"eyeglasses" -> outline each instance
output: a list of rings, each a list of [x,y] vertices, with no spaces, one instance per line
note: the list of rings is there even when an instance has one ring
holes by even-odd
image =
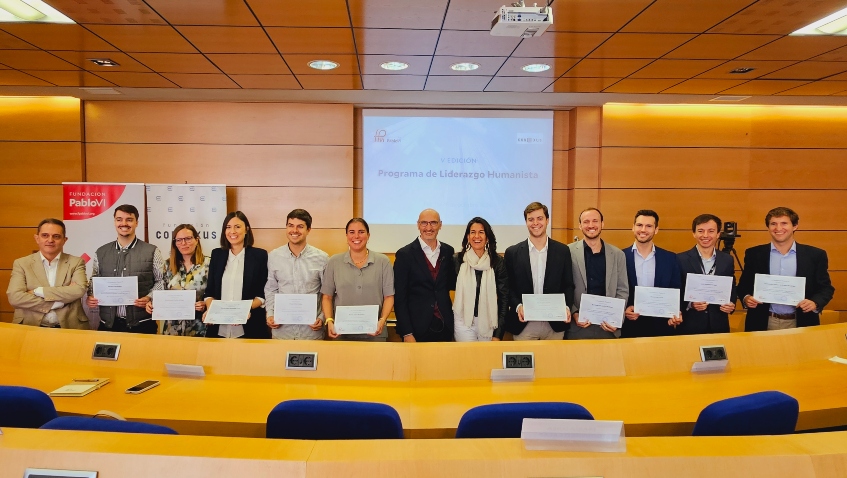
[[[418,224],[421,227],[427,227],[425,226],[435,227],[439,225],[441,221],[419,221]]]
[[[186,244],[192,242],[196,238],[192,237],[187,237],[185,238],[177,238],[173,241],[177,244],[184,243]]]

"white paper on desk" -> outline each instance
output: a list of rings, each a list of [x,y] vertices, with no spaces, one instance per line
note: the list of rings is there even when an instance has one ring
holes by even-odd
[[[194,320],[196,311],[195,306],[197,295],[196,290],[158,290],[153,292],[152,296],[153,300],[153,309],[152,320]]]
[[[762,274],[755,274],[754,290],[753,297],[760,302],[765,303],[795,306],[805,298],[805,277],[786,276]]]
[[[731,295],[733,278],[729,276],[722,276],[688,273],[686,277],[686,282],[684,294],[684,300],[687,302],[705,302],[709,304],[715,304],[722,305],[731,303]]]
[[[205,322],[208,324],[218,324],[241,325],[245,324],[248,320],[253,300],[224,301],[222,300],[214,300],[211,305],[207,313]]]
[[[379,306],[375,305],[365,305],[363,306],[342,306],[336,307],[335,316],[335,330],[337,334],[352,334],[375,333],[378,325]]]
[[[679,314],[680,304],[680,293],[679,289],[636,286],[634,296],[634,312],[644,316],[653,317],[673,318]]]
[[[311,325],[315,322],[317,315],[317,298],[316,294],[275,294],[274,299],[274,324],[288,324]]]
[[[96,277],[92,278],[93,286],[93,295],[98,301],[98,306],[110,306],[133,305],[138,296],[138,287],[137,276],[129,276],[125,277]]]
[[[567,306],[564,294],[559,293],[557,294],[522,294],[522,304],[525,321],[565,321],[567,316],[566,313]]]
[[[582,323],[587,321],[593,324],[599,325],[605,322],[614,327],[619,328],[622,326],[625,308],[626,308],[626,301],[622,299],[588,294],[583,294],[581,298],[579,314],[579,319]]]

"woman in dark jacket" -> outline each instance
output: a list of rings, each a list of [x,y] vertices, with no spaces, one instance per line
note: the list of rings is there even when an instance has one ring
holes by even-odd
[[[505,331],[505,317],[508,305],[508,283],[504,260],[496,253],[496,238],[490,225],[484,218],[474,217],[467,225],[461,251],[454,255],[454,261],[457,274],[457,280],[455,298],[453,302],[454,318],[454,337],[457,342],[501,340]]]

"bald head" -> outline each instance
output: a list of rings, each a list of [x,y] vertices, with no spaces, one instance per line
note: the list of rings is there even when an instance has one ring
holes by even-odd
[[[420,214],[417,223],[421,239],[430,246],[434,248],[437,243],[437,236],[441,227],[441,221],[439,213],[433,209],[425,209]]]

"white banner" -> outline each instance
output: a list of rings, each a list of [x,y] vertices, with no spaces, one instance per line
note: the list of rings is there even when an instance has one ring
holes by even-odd
[[[148,232],[149,242],[159,247],[166,258],[170,256],[171,242],[171,235],[176,226],[183,224],[191,224],[197,229],[204,254],[210,256],[213,249],[220,246],[221,227],[227,212],[226,185],[220,184],[212,185],[162,184],[146,184]]]
[[[63,252],[82,257],[87,264],[87,277],[91,277],[93,264],[91,260],[100,246],[117,239],[117,234],[114,224],[114,210],[118,205],[131,204],[139,210],[137,234],[140,238],[144,238],[145,224],[144,219],[144,185],[139,183],[126,184],[106,183],[63,183],[63,219],[68,239]],[[91,328],[96,329],[99,322],[99,316],[88,312]]]

